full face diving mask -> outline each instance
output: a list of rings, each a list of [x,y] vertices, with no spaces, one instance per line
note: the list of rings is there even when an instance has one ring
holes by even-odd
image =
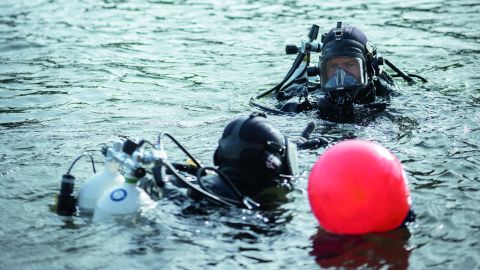
[[[362,59],[355,57],[336,57],[326,61],[321,64],[321,84],[322,88],[332,99],[336,99],[339,97],[352,101],[360,89],[364,88],[366,84],[366,74],[363,61]]]

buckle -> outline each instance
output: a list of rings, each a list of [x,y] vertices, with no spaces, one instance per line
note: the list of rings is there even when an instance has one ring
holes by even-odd
[[[335,40],[338,40],[342,39],[343,35],[343,32],[341,28],[342,28],[342,22],[337,22],[337,26],[335,30],[334,29]]]
[[[336,29],[334,30],[335,40],[339,40],[342,39],[343,35],[343,31],[340,29]]]

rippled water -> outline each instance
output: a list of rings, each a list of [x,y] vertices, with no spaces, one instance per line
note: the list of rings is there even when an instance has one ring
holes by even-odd
[[[321,267],[342,267],[434,269],[480,269],[480,190],[479,186],[480,92],[480,4],[476,1],[380,1],[370,0],[329,3],[287,0],[281,1],[218,0],[94,1],[39,0],[21,1],[6,0],[0,3],[0,181],[0,259],[5,269],[134,269],[313,269]],[[226,122],[253,109],[248,104],[249,98],[281,80],[293,61],[293,57],[284,55],[284,44],[299,42],[314,22],[324,31],[333,27],[338,19],[359,26],[377,46],[381,53],[401,68],[424,75],[430,83],[410,86],[399,81],[401,88],[387,111],[366,121],[349,124],[335,124],[316,120],[320,132],[338,136],[351,132],[359,137],[378,141],[393,151],[406,166],[417,219],[416,223],[403,230],[360,237],[335,237],[320,230],[309,209],[306,193],[307,172],[322,150],[300,153],[301,167],[305,172],[289,197],[289,202],[274,210],[262,212],[249,212],[239,209],[210,211],[202,215],[182,212],[180,206],[163,199],[149,216],[123,222],[92,225],[78,217],[73,224],[63,222],[49,208],[59,187],[59,180],[73,158],[86,150],[96,154],[101,145],[122,136],[154,139],[159,131],[172,133],[205,163],[210,163],[214,148]],[[293,117],[269,116],[287,135],[294,136],[316,115],[312,113]],[[75,169],[78,178],[89,176],[88,165],[84,164]]]

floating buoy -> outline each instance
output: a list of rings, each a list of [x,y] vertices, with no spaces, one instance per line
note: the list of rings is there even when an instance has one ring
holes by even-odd
[[[373,232],[382,232],[391,230],[400,226],[409,212],[411,202],[405,172],[400,162],[392,153],[382,146],[376,143],[362,140],[348,140],[336,144],[320,156],[310,172],[308,186],[308,197],[314,215],[325,230],[337,234],[361,234]]]

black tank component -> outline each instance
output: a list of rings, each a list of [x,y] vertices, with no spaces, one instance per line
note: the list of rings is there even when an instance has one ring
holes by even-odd
[[[59,192],[57,204],[57,214],[63,216],[72,216],[76,211],[76,199],[73,194],[75,177],[68,173],[62,175],[60,192]]]
[[[125,141],[123,146],[122,151],[127,154],[130,155],[137,149],[139,145],[133,141],[128,139],[128,140]]]
[[[62,177],[61,182],[60,191],[57,198],[56,209],[57,214],[63,216],[73,216],[76,212],[76,208],[77,200],[74,196],[74,187],[75,177],[70,173],[73,168],[78,161],[83,157],[89,157],[91,162],[92,166],[93,173],[96,173],[95,164],[93,158],[90,154],[82,154],[75,159],[70,166],[68,170]]]

